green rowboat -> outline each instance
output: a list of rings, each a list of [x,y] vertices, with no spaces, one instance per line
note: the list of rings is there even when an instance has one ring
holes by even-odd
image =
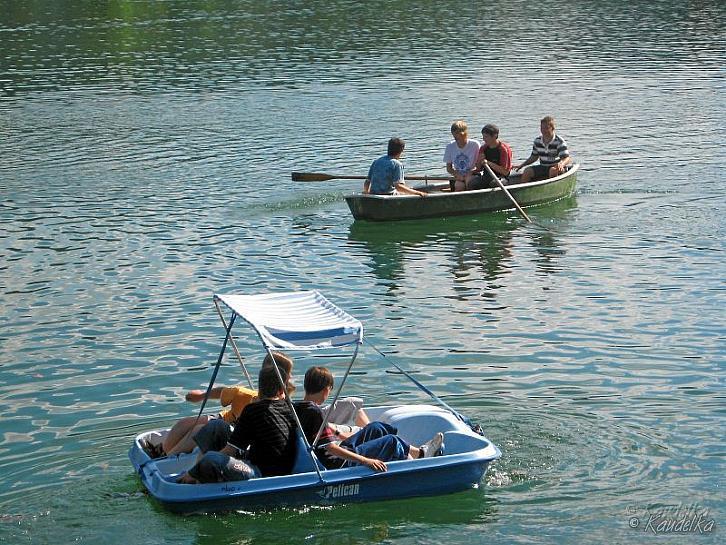
[[[345,198],[355,220],[381,221],[391,221],[473,214],[513,209],[513,203],[499,187],[471,191],[449,192],[449,182],[419,186],[415,188],[428,193],[426,197],[403,195],[376,195],[359,193],[348,195]],[[522,184],[518,182],[520,174],[511,175],[506,187],[521,207],[528,207],[551,202],[570,196],[574,193],[579,164],[574,164],[570,170],[554,178]]]

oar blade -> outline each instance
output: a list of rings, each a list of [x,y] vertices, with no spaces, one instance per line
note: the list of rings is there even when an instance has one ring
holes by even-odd
[[[324,173],[304,172],[292,172],[291,176],[293,181],[308,182],[327,181],[336,178],[329,174]]]

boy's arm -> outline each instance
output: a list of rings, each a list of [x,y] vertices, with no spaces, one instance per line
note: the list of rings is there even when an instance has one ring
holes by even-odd
[[[370,189],[372,177],[373,177],[375,160],[371,165],[367,174],[367,176],[365,180],[363,189],[363,193],[366,194],[370,193]]]
[[[483,169],[483,165],[486,161],[485,148],[486,147],[482,146],[479,151],[476,159],[474,165],[474,171],[478,173]]]
[[[351,431],[344,431],[340,430],[336,424],[330,424],[329,422],[328,426],[332,429],[335,436],[340,440],[345,440],[351,437],[351,436],[355,434]]]
[[[236,447],[232,445],[228,444],[220,451],[220,452],[229,456],[237,458],[241,458],[241,451]]]
[[[402,182],[397,182],[395,185],[396,189],[401,193],[415,195],[422,197],[426,197],[427,193],[416,190],[407,186]]]
[[[383,472],[387,471],[387,467],[384,461],[365,457],[341,447],[335,443],[330,443],[325,445],[326,450],[331,454],[337,457],[347,460],[356,462],[366,466],[376,471]]]
[[[533,163],[538,159],[538,155],[536,154],[531,154],[529,158],[520,164],[513,167],[516,171],[519,171],[520,169]]]
[[[493,170],[498,176],[508,176],[511,170],[495,162],[485,160],[482,164],[486,163],[492,171]]]
[[[564,173],[566,170],[566,168],[572,161],[571,157],[568,156],[562,159],[555,165],[558,173]]]
[[[194,402],[197,403],[203,401],[206,391],[207,390],[192,390],[187,393],[185,397],[186,401]],[[210,391],[209,398],[212,399],[220,399],[222,394],[223,387],[215,387]]]

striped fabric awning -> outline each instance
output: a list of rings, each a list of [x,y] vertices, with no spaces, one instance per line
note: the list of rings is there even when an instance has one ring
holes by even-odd
[[[363,341],[363,324],[329,301],[316,290],[306,291],[274,293],[251,295],[225,295],[215,294],[214,298],[222,303],[250,324],[258,333],[267,347],[271,349],[298,350],[318,350],[348,345]]]

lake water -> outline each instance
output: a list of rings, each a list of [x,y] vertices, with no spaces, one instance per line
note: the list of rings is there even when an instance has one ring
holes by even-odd
[[[11,543],[203,544],[318,543],[723,543],[725,450],[724,185],[726,10],[722,2],[570,2],[546,9],[521,0],[495,5],[443,1],[415,4],[376,2],[129,1],[82,3],[0,1],[0,541]],[[364,322],[369,340],[455,407],[473,418],[504,452],[478,489],[450,496],[337,507],[185,517],[168,514],[145,495],[125,455],[135,434],[194,413],[183,392],[207,384],[223,333],[211,301],[213,292],[256,292],[315,288]],[[361,187],[359,182],[293,183],[292,170],[363,174],[391,135],[405,137],[407,173],[443,175],[442,155],[453,119],[465,118],[476,136],[484,123],[496,122],[518,161],[527,157],[543,115],[552,114],[582,169],[574,198],[528,211],[548,231],[526,224],[514,212],[380,225],[353,222],[342,196]],[[367,404],[429,400],[366,348],[349,392],[365,396]],[[653,535],[647,515],[670,506],[670,519],[688,510],[716,523],[710,532]],[[251,333],[238,341],[249,362],[263,356]],[[239,366],[227,359],[219,383],[240,381]],[[312,359],[301,358],[296,368],[300,374]]]

